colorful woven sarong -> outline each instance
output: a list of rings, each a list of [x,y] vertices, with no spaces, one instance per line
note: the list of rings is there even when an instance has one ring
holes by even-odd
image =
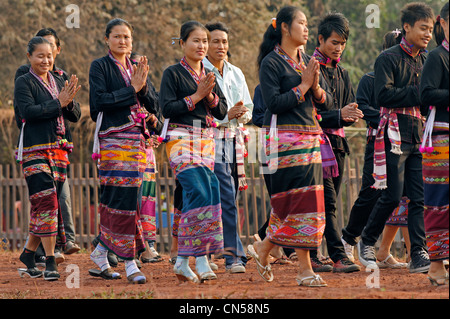
[[[170,164],[178,181],[182,187],[182,206],[178,224],[178,256],[192,256],[197,257],[221,252],[223,248],[223,230],[221,216],[220,193],[219,182],[213,171],[214,165],[214,152],[215,144],[213,138],[192,138],[193,135],[175,137],[174,134],[166,145],[166,149]]]
[[[105,137],[99,139],[101,157],[99,167],[99,172],[101,188],[101,195],[99,207],[100,217],[100,229],[101,233],[100,240],[107,248],[123,259],[129,260],[135,258],[136,254],[144,250],[143,233],[140,217],[141,193],[141,187],[145,170],[147,166],[145,140],[140,127],[134,127],[124,132],[112,133]]]
[[[402,198],[398,207],[394,210],[389,218],[386,223],[386,225],[394,226],[399,227],[407,227],[408,223],[408,205],[410,201],[407,197],[402,197]]]
[[[316,249],[321,245],[325,224],[325,213],[323,179],[320,144],[320,135],[310,135],[289,131],[278,130],[278,142],[267,141],[267,154],[270,159],[269,166],[273,170],[274,155],[276,159],[277,167],[271,177],[271,186],[272,192],[271,201],[272,209],[267,234],[272,243],[280,246],[301,249]]]
[[[146,157],[147,165],[144,174],[143,178],[142,191],[142,199],[141,214],[140,214],[143,231],[143,236],[146,241],[152,240],[156,240],[156,169],[156,162],[153,148],[147,140],[146,142]]]
[[[54,149],[23,154],[22,168],[28,187],[31,206],[30,214],[29,233],[38,237],[45,237],[56,236],[58,245],[65,245],[66,240],[63,221],[59,204],[59,196],[63,185],[66,179],[67,167],[69,163],[67,151],[60,149]]]
[[[449,128],[448,123],[435,122],[433,130],[432,141],[433,149],[432,153],[423,152],[423,169],[424,191],[424,198],[425,208],[424,215],[426,238],[429,256],[431,261],[443,260],[449,258]]]

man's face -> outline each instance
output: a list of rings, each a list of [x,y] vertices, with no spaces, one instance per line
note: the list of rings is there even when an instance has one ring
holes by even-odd
[[[408,42],[412,45],[419,49],[425,49],[428,45],[432,38],[432,34],[434,25],[433,20],[430,19],[426,20],[421,20],[417,21],[413,26],[407,23],[404,24],[404,28],[406,32],[406,37]]]
[[[226,59],[229,47],[228,40],[228,35],[226,32],[218,30],[213,30],[215,31],[210,32],[211,38],[209,45],[208,53],[208,57],[214,60],[219,61],[224,60]]]
[[[44,36],[44,38],[49,41],[51,46],[53,58],[55,60],[58,54],[60,54],[61,48],[57,46],[55,37],[52,35],[51,35]]]
[[[338,61],[340,58],[346,46],[346,40],[340,36],[334,31],[333,31],[330,36],[326,41],[324,40],[322,35],[319,35],[320,48],[319,46],[319,48],[321,52],[331,59],[334,60]]]

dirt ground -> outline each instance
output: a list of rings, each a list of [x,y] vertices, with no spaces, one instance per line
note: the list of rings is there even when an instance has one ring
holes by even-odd
[[[138,298],[149,299],[268,299],[416,299],[449,299],[449,287],[434,287],[430,285],[426,274],[410,274],[408,270],[380,270],[378,278],[376,273],[363,270],[357,273],[345,274],[325,273],[321,274],[329,286],[324,288],[311,288],[299,287],[295,280],[297,265],[273,265],[275,280],[271,283],[264,282],[258,274],[254,260],[249,261],[246,274],[230,274],[225,271],[223,259],[214,261],[219,265],[218,280],[203,284],[179,283],[166,256],[162,262],[142,265],[141,271],[146,275],[148,282],[142,285],[132,285],[127,282],[123,262],[115,270],[123,275],[121,280],[109,281],[89,276],[88,270],[94,267],[87,252],[66,256],[66,262],[59,265],[60,279],[54,282],[46,282],[42,279],[20,278],[16,269],[23,266],[19,259],[19,253],[0,252],[0,299],[134,299]]]

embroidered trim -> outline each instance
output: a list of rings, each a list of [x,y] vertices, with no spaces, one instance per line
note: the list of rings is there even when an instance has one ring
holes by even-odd
[[[194,104],[192,99],[191,96],[188,96],[184,98],[184,100],[187,106],[189,111],[193,111],[195,108],[195,104]]]
[[[313,94],[313,99],[316,103],[320,104],[324,104],[326,100],[326,94],[324,89],[322,89],[322,94],[320,99],[316,99]]]
[[[408,55],[412,56],[412,48],[415,46],[413,45],[408,43],[404,37],[403,37],[401,41],[400,46]],[[419,55],[425,52],[425,53],[429,51],[422,49],[419,51]]]
[[[313,57],[322,65],[325,65],[331,62],[333,62],[334,65],[338,64],[341,60],[341,58],[340,58],[336,60],[332,60],[332,59],[328,57],[319,50],[319,48],[316,48],[312,56]]]
[[[449,43],[445,38],[442,43],[442,45],[449,53]]]
[[[305,98],[303,93],[300,88],[301,87],[296,87],[292,89],[297,97],[298,103],[301,103],[305,102]]]
[[[306,66],[301,56],[301,54],[299,55],[300,61],[301,62],[297,64],[278,44],[275,47],[274,51],[288,63],[293,68],[297,71],[297,73],[301,76],[304,69],[306,69]]]

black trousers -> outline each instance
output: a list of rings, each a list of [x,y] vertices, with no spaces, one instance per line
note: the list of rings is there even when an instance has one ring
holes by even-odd
[[[399,155],[390,152],[391,146],[388,137],[385,138],[386,152],[387,178],[387,188],[381,195],[370,215],[367,223],[361,235],[364,244],[374,246],[384,228],[386,222],[394,209],[398,206],[403,194],[408,197],[410,201],[408,207],[408,228],[411,244],[411,254],[417,251],[426,250],[426,245],[424,221],[424,198],[422,172],[422,155],[419,150],[420,144],[402,142],[401,147],[403,154]]]
[[[342,235],[345,241],[351,245],[356,245],[357,241],[357,237],[361,236],[361,234],[378,199],[380,198],[382,191],[372,188],[375,181],[372,175],[373,171],[374,153],[374,147],[375,137],[373,136],[367,138],[362,176],[362,184],[357,198],[350,212],[348,222],[345,228],[342,229]]]
[[[345,257],[347,257],[341,240],[340,232],[338,226],[336,213],[337,209],[337,199],[340,189],[345,166],[345,157],[346,153],[344,151],[334,150],[335,157],[338,165],[339,173],[339,177],[332,177],[324,179],[325,219],[326,217],[326,223],[324,232],[328,253],[328,254],[334,263]],[[317,253],[317,250],[310,250],[311,257],[316,257]]]

